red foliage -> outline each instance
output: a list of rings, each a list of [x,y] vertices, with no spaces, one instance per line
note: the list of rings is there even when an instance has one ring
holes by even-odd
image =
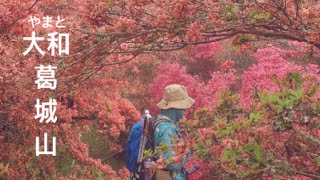
[[[217,105],[219,93],[229,89],[238,79],[243,81],[240,91],[240,104],[248,110],[252,108],[255,90],[279,91],[279,87],[271,80],[274,75],[280,79],[293,70],[299,72],[305,77],[315,77],[320,81],[318,64],[298,65],[288,60],[293,57],[298,59],[304,55],[300,51],[313,56],[320,56],[319,31],[319,3],[315,1],[288,1],[284,4],[272,3],[268,1],[260,1],[253,4],[247,0],[236,4],[230,1],[189,1],[185,0],[173,1],[147,1],[143,0],[121,1],[20,1],[14,0],[8,1],[0,0],[0,68],[0,166],[0,175],[10,179],[18,178],[23,179],[40,178],[51,179],[53,174],[62,178],[69,178],[56,171],[59,161],[52,157],[35,158],[34,153],[35,137],[47,132],[58,137],[58,147],[67,148],[60,157],[71,156],[80,164],[86,165],[73,168],[71,176],[84,171],[85,178],[96,177],[89,167],[97,168],[107,176],[122,179],[129,174],[124,168],[117,174],[109,165],[89,156],[88,146],[80,140],[81,135],[97,122],[99,131],[116,149],[121,146],[119,141],[121,133],[127,130],[126,126],[138,120],[140,115],[129,96],[131,91],[138,93],[148,85],[143,80],[131,81],[132,73],[143,79],[148,71],[148,63],[123,65],[142,52],[178,50],[191,44],[199,44],[192,53],[196,60],[212,60],[215,54],[223,50],[220,43],[212,42],[248,33],[259,36],[274,37],[300,41],[305,43],[289,42],[296,50],[285,50],[271,46],[258,50],[254,55],[258,62],[238,77],[233,61],[229,60],[222,63],[220,71],[212,72],[210,80],[206,83],[188,73],[189,65],[183,66],[177,63],[160,65],[155,72],[156,77],[148,89],[154,104],[160,100],[165,86],[172,83],[179,83],[185,85],[189,93],[196,101],[195,105],[188,113],[205,106],[212,107]],[[54,31],[70,33],[70,56],[58,57],[40,56],[35,50],[26,56],[21,55],[28,45],[22,38],[30,35],[34,29],[41,38]],[[283,153],[284,141],[288,140],[290,132],[278,133],[272,131],[270,126],[256,128],[253,132],[242,132],[228,138],[220,145],[212,148],[217,151],[212,157],[219,158],[223,148],[236,147],[252,139],[252,133],[258,136],[267,136],[262,143],[264,148],[273,150],[279,154]],[[35,66],[51,64],[58,66],[57,77],[59,86],[53,91],[36,90],[35,82]],[[34,119],[36,97],[44,100],[54,96],[58,102],[57,112],[58,120],[57,124],[41,124]],[[43,17],[48,16],[64,15],[66,28],[62,29],[52,28],[45,29],[38,25],[33,29],[28,21],[31,16]],[[297,155],[292,157],[290,162],[298,167],[306,167],[315,172],[317,167],[304,157]],[[296,126],[302,131],[320,139],[320,130]],[[196,158],[204,170],[215,167]],[[244,53],[251,43],[245,42],[240,49]],[[205,178],[204,174],[196,173],[193,178]],[[40,45],[43,50],[48,46],[46,42]],[[319,122],[318,117],[310,121]],[[306,177],[294,176],[298,179]],[[311,99],[316,102],[320,99]],[[306,89],[311,88],[304,85]]]

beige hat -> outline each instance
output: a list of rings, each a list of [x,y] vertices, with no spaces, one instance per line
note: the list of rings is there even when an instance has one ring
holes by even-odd
[[[194,104],[195,100],[189,97],[187,92],[185,86],[177,84],[172,84],[165,87],[165,90],[163,98],[157,105],[159,108],[164,109],[173,108],[184,109],[189,108]]]

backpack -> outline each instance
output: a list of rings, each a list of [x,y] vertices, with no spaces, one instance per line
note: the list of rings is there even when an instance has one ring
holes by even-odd
[[[170,120],[168,119],[164,119],[164,118],[156,120],[147,116],[143,116],[143,121],[138,122],[133,125],[130,131],[127,143],[126,142],[125,152],[125,156],[126,166],[127,168],[131,173],[134,179],[138,179],[141,175],[141,170],[143,169],[143,165],[144,159],[140,159],[140,162],[138,162],[139,156],[143,156],[143,151],[146,150],[150,150],[148,149],[154,150],[155,146],[154,131],[157,125],[164,121],[170,122]],[[144,143],[142,142],[144,137]],[[146,131],[145,133],[143,132]],[[144,178],[139,178],[142,179]]]
[[[129,134],[128,140],[126,144],[125,151],[125,156],[126,166],[127,168],[130,172],[134,172],[135,170],[136,163],[138,159],[139,149],[141,139],[143,124],[142,122],[136,122],[132,127]]]

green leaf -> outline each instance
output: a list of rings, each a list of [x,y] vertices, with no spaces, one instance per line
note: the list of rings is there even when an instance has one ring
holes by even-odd
[[[226,11],[227,11],[225,15],[225,18],[228,22],[228,20],[232,20],[237,18],[237,15],[240,10],[239,7],[235,6],[231,6],[227,7]]]
[[[300,99],[303,97],[304,93],[304,89],[302,88],[298,90],[291,91],[291,94],[295,96],[295,100]]]
[[[259,21],[264,21],[269,19],[270,17],[270,13],[266,12],[262,12],[260,13],[256,14],[252,17],[256,20]]]
[[[225,150],[223,153],[223,157],[222,161],[229,160],[231,160],[232,165],[236,166],[234,165],[238,164],[236,163],[237,153],[235,150]]]
[[[255,24],[262,21],[266,21],[266,20],[270,19],[271,15],[270,13],[260,10],[253,10],[255,11],[251,11],[249,14],[249,17],[251,17],[251,20],[249,20],[250,25],[251,24]]]
[[[156,147],[156,152],[157,154],[164,153],[170,150],[170,148],[166,143],[162,142],[159,144],[160,145]]]
[[[265,155],[264,150],[259,144],[255,143],[251,143],[244,145],[242,148],[243,151],[253,156],[256,161],[260,163],[264,163],[265,161]]]
[[[251,112],[249,115],[249,119],[254,122],[256,122],[262,119],[262,117],[260,113],[256,112]]]
[[[303,81],[304,81],[300,74],[298,73],[290,72],[292,73],[288,73],[286,79],[287,81],[294,80],[298,89],[302,88]]]
[[[154,156],[155,154],[152,149],[147,149],[149,150],[144,150],[143,155],[143,159],[144,159]]]

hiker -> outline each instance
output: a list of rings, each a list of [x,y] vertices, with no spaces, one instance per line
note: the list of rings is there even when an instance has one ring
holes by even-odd
[[[170,121],[164,121],[158,124],[155,129],[154,133],[155,141],[155,147],[159,146],[161,142],[164,143],[171,147],[172,147],[171,141],[172,137],[176,138],[180,138],[180,129],[177,125],[177,122],[184,117],[184,113],[185,109],[190,108],[194,104],[195,100],[188,96],[185,86],[177,84],[173,84],[166,86],[164,90],[164,94],[163,98],[157,105],[161,110],[160,115],[158,115],[157,120],[163,119],[167,119]],[[183,171],[184,166],[188,159],[186,156],[180,164],[170,164],[166,166],[164,170],[157,170],[155,179],[158,180],[183,180],[187,179],[186,175]],[[171,150],[164,153],[164,158],[167,159],[176,152]]]
[[[180,130],[176,123],[184,117],[184,110],[191,107],[194,103],[194,100],[188,96],[186,89],[184,86],[176,84],[172,84],[165,87],[163,100],[157,104],[161,109],[161,113],[154,120],[147,109],[140,121],[133,125],[130,131],[125,149],[125,154],[126,166],[130,172],[130,180],[187,180],[187,174],[190,174],[199,168],[196,164],[192,169],[187,171],[184,166],[187,161],[191,151],[187,153],[181,164],[170,164],[162,170],[157,170],[155,174],[152,169],[152,167],[159,157],[158,156],[144,157],[144,151],[154,152],[156,147],[160,145],[160,143],[164,143],[170,147],[172,147],[171,138],[177,138],[181,139]],[[176,152],[172,150],[164,153],[163,158],[167,159]]]

